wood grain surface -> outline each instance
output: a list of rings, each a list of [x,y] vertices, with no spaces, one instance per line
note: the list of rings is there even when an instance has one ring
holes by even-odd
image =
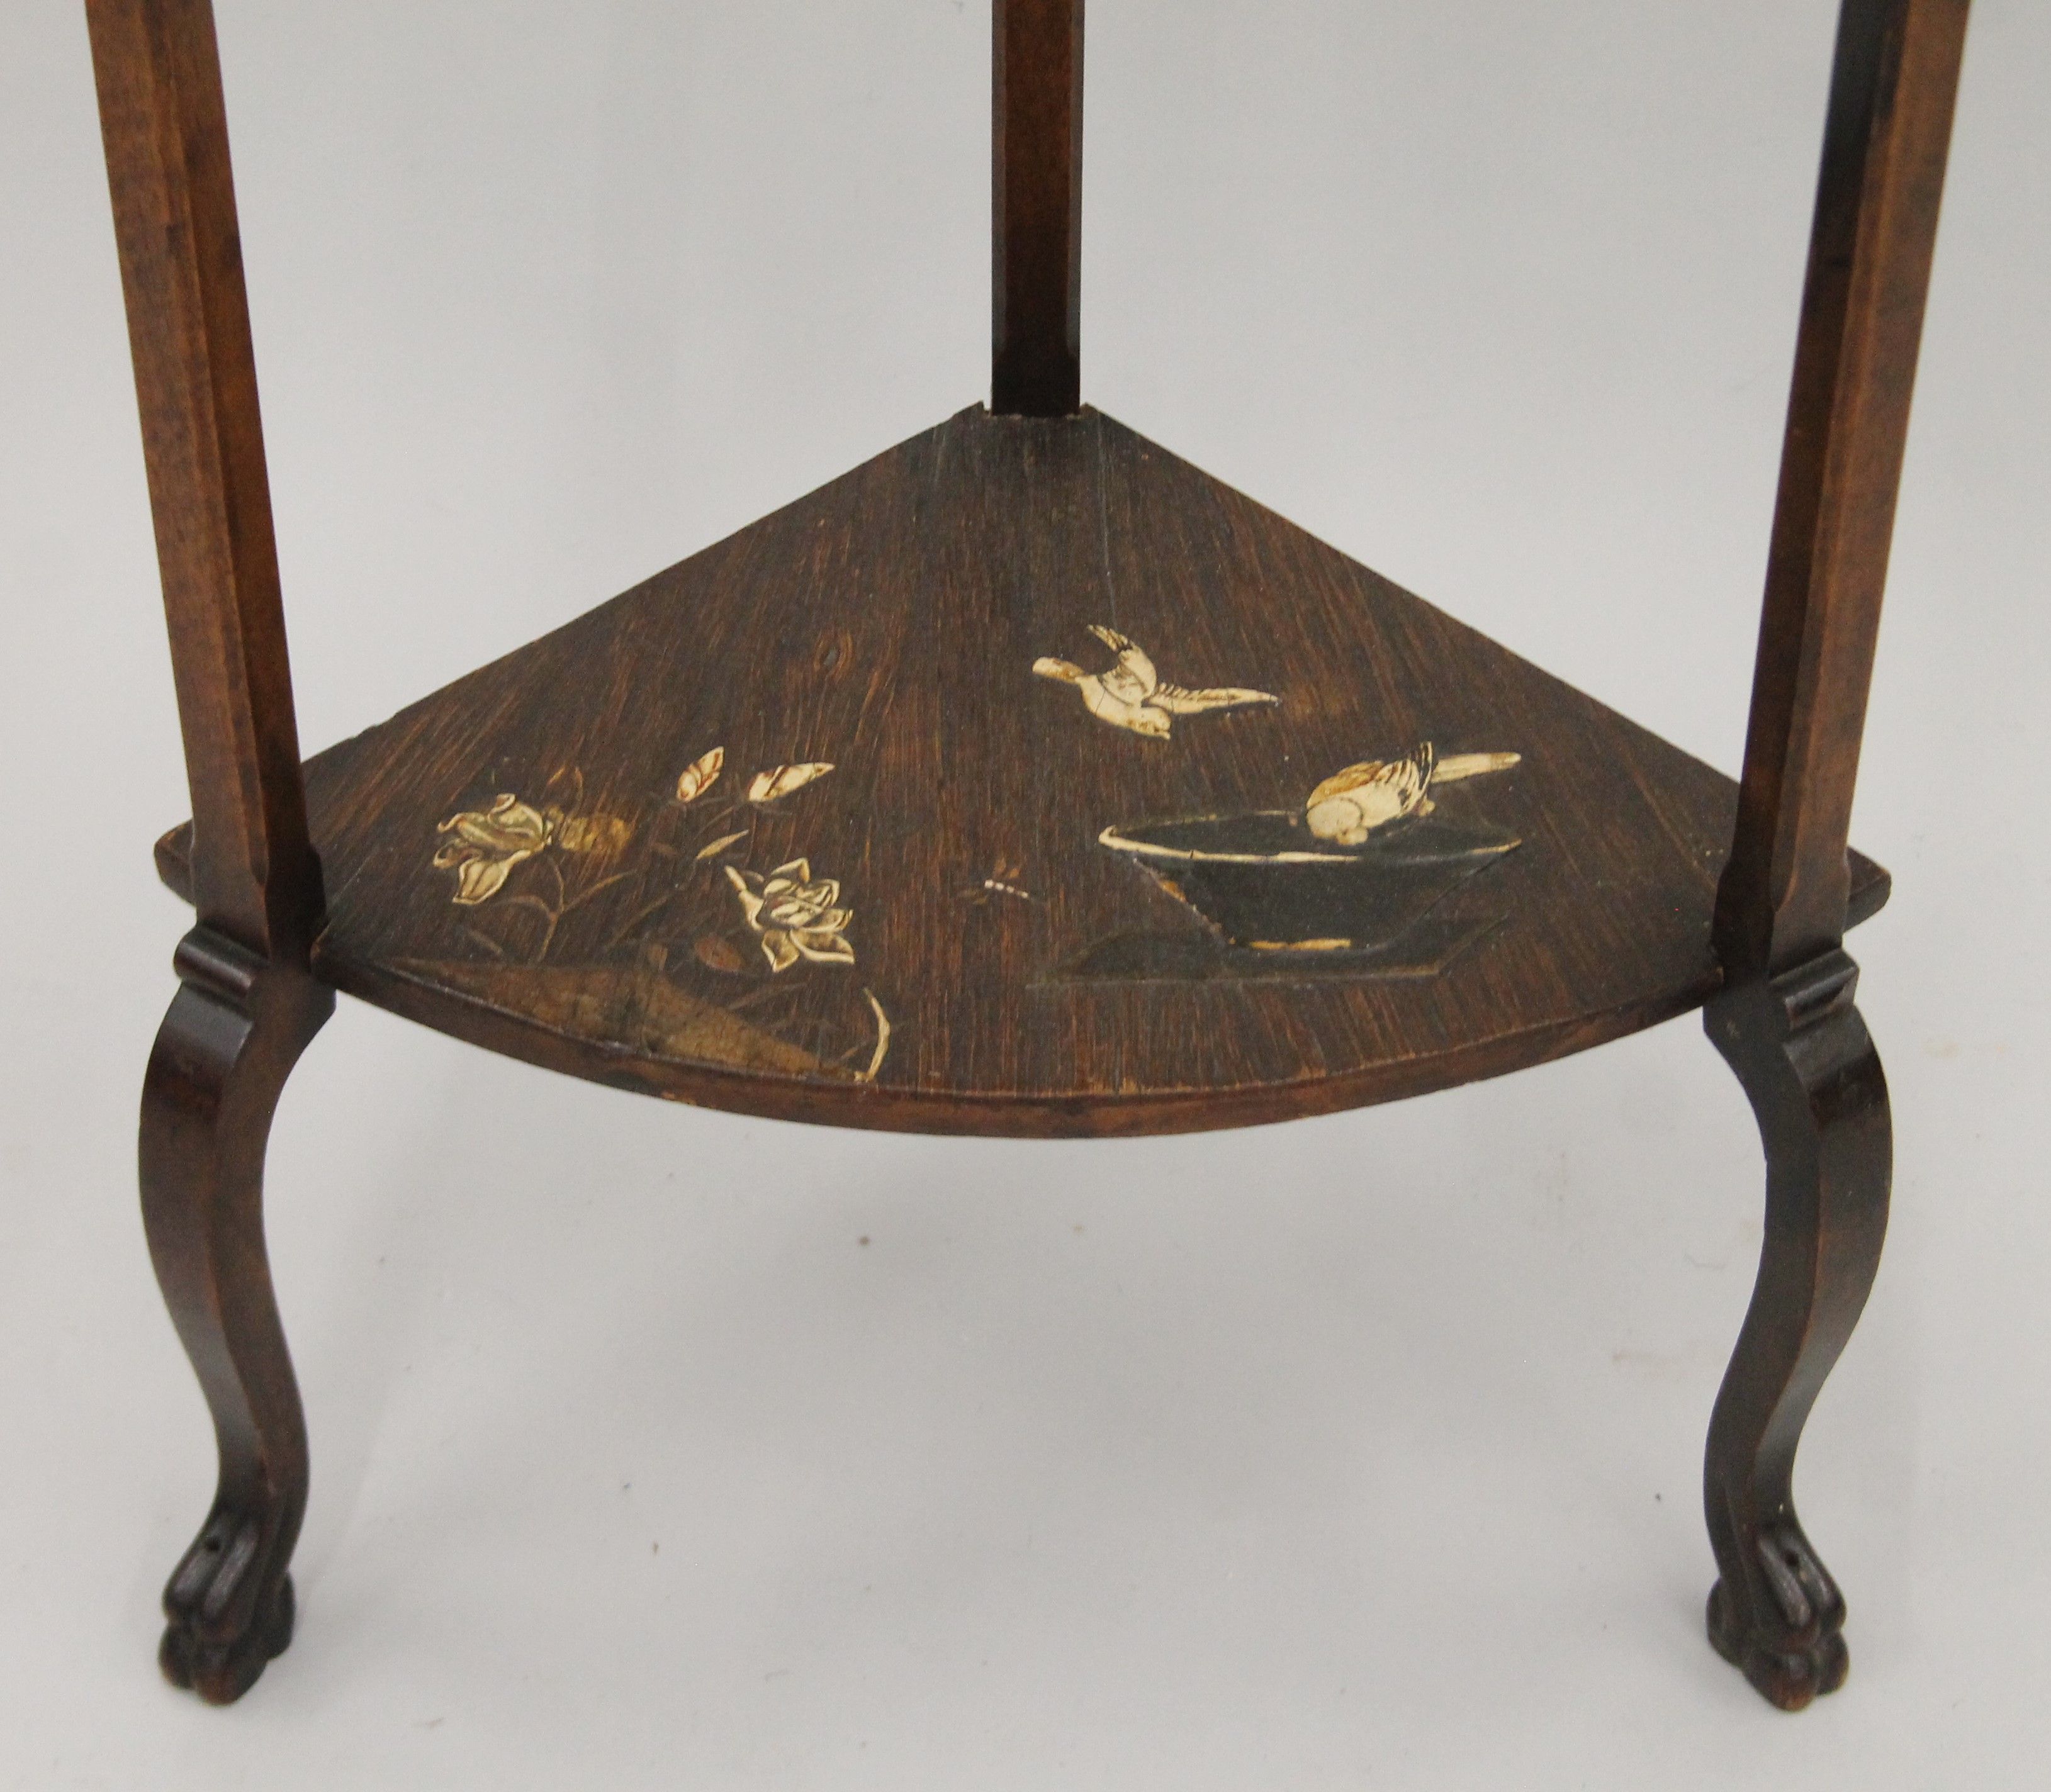
[[[1842,939],[1849,896],[1846,850],[1969,10],[1969,0],[1846,0],[1842,7],[1758,647],[1737,835],[1718,907],[1718,953],[1735,975],[1780,972],[1832,951]]]
[[[200,925],[280,961],[302,965],[322,909],[319,867],[311,853],[221,78],[211,8],[205,0],[89,0],[89,26],[165,607],[191,798],[202,839],[193,876]]]
[[[1721,982],[1709,928],[1736,804],[1733,783],[1108,417],[1002,419],[974,408],[308,763],[310,806],[331,892],[317,971],[341,989],[459,1037],[573,1073],[706,1105],[833,1123],[990,1134],[1072,1134],[1186,1130],[1280,1119],[1420,1092],[1571,1052],[1699,1005]],[[1429,741],[1440,755],[1515,751],[1514,768],[1436,790],[1438,815],[1513,833],[1522,843],[1434,910],[1430,951],[1380,955],[1235,953],[1147,870],[1098,841],[1105,827],[1291,807],[1339,767]],[[1277,704],[1178,717],[1164,740],[1106,724],[1072,687],[1032,673],[1044,655],[1108,666],[1091,624],[1123,631],[1182,685],[1256,687]],[[781,972],[746,917],[736,876],[762,883],[799,858],[815,886],[832,880],[850,963],[800,958]],[[462,904],[455,818],[486,818],[507,797],[554,831],[482,901]],[[751,777],[814,761],[834,768],[767,806],[744,801]],[[710,789],[680,803],[678,779],[717,748],[723,768]],[[1885,875],[1862,861],[1855,873],[1862,914],[1885,899]],[[176,888],[183,848],[174,834],[162,857]]]
[[[994,0],[992,23],[992,409],[1001,414],[1054,416],[1074,413],[1080,406],[1080,326],[1084,0]]]
[[[1893,1154],[1889,1102],[1880,1059],[1854,1001],[1858,972],[1841,949],[1775,978],[1736,980],[1705,1009],[1705,1030],[1745,1087],[1760,1127],[1767,1169],[1766,1216],[1760,1267],[1752,1301],[1713,1411],[1705,1459],[1705,1514],[1720,1574],[1705,1608],[1710,1642],[1773,1704],[1792,1711],[1844,1685],[1850,1662],[1843,1632],[1846,1603],[1797,1516],[1792,1485],[1797,1449],[1811,1407],[1860,1318],[1878,1268],[1889,1212]]]
[[[1727,981],[1704,1017],[1709,1036],[1746,1087],[1760,1126],[1768,1179],[1764,1243],[1753,1299],[1714,1410],[1705,1462],[1705,1512],[1720,1571],[1705,1614],[1710,1642],[1769,1701],[1791,1711],[1843,1685],[1849,1669],[1843,1598],[1796,1516],[1791,1487],[1795,1456],[1810,1408],[1858,1320],[1878,1265],[1890,1196],[1892,1123],[1881,1060],[1852,1000],[1858,973],[1838,943],[1858,909],[1858,876],[1846,842],[1969,5],[1967,0],[1842,0],[1783,458],[1736,836],[1717,903],[1713,939]]]
[[[342,989],[462,1038],[575,1074],[703,1105],[842,1125],[1012,1134],[1147,1133],[1271,1121],[1416,1093],[1539,1063],[1710,1002],[1705,1024],[1754,1102],[1768,1163],[1767,1240],[1755,1296],[1710,1427],[1705,1502],[1720,1576],[1707,1609],[1711,1641],[1773,1703],[1793,1709],[1844,1681],[1843,1600],[1793,1512],[1791,1474],[1804,1419],[1867,1297],[1885,1231],[1891,1154],[1885,1085],[1838,939],[1885,900],[1886,875],[1846,848],[1847,827],[1968,0],[1843,0],[1740,801],[1733,783],[1105,416],[1078,408],[1082,0],[997,0],[994,14],[993,406],[967,411],[310,762],[300,776],[213,24],[208,0],[88,0],[89,19],[195,819],[158,843],[160,869],[200,910],[145,1083],[140,1166],[152,1261],[214,1418],[221,1473],[213,1508],[166,1590],[165,1673],[217,1702],[240,1697],[292,1635],[291,1556],[307,1493],[305,1430],[264,1251],[261,1165],[277,1092]]]

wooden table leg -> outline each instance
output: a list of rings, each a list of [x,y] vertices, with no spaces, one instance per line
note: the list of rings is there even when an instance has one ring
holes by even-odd
[[[1705,1013],[1706,1031],[1744,1086],[1760,1127],[1768,1173],[1765,1236],[1757,1284],[1710,1422],[1705,1474],[1705,1513],[1721,1575],[1709,1599],[1709,1639],[1773,1704],[1793,1711],[1842,1685],[1848,1669],[1843,1598],[1803,1534],[1791,1497],[1791,1473],[1802,1431],[1817,1395],[1856,1325],[1877,1269],[1887,1220],[1893,1142],[1888,1095],[1879,1058],[1854,1001],[1858,970],[1840,949],[1772,979],[1744,982],[1713,1000]]]
[[[287,1570],[307,1501],[307,1449],[302,1409],[271,1283],[261,1215],[263,1165],[272,1118],[284,1083],[303,1049],[334,1009],[334,993],[301,972],[275,965],[198,928],[182,942],[176,961],[182,983],[158,1034],[144,1083],[140,1139],[141,1197],[150,1252],[162,1294],[212,1411],[219,1453],[219,1481],[212,1511],[167,1583],[160,1663],[168,1679],[218,1704],[239,1698],[291,1641],[295,1603]]]

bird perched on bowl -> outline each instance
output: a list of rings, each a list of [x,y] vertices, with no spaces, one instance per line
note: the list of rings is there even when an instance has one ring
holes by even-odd
[[[1306,802],[1304,820],[1315,837],[1346,845],[1362,845],[1374,830],[1408,816],[1429,814],[1435,806],[1428,793],[1433,785],[1507,769],[1521,762],[1520,753],[1493,752],[1437,756],[1432,744],[1426,741],[1397,760],[1367,760],[1348,767],[1316,786]]]
[[[1088,712],[1101,721],[1156,740],[1169,736],[1174,716],[1279,702],[1272,693],[1244,688],[1221,687],[1192,689],[1161,681],[1152,659],[1130,638],[1108,627],[1092,624],[1089,630],[1117,656],[1111,667],[1100,673],[1088,673],[1070,662],[1046,656],[1037,659],[1032,668],[1037,675],[1076,685]]]

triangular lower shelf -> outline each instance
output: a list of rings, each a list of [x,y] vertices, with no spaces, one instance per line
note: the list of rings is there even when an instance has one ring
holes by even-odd
[[[1251,1123],[1419,1093],[1565,1055],[1697,1006],[1719,983],[1709,922],[1736,806],[1733,783],[1099,412],[1051,422],[993,417],[978,408],[959,415],[307,763],[308,798],[330,902],[316,968],[339,989],[458,1037],[570,1073],[705,1105],[838,1124],[1010,1134],[1137,1133]],[[1515,769],[1432,789],[1440,821],[1518,840],[1372,950],[1266,951],[1225,944],[1166,876],[1100,843],[1102,832],[1177,818],[1295,810],[1327,774],[1429,740],[1441,755],[1510,749]],[[1108,666],[1089,624],[1122,631],[1182,685],[1256,687],[1279,703],[1177,717],[1154,739],[1097,720],[1074,687],[1033,674],[1042,655]],[[834,768],[772,803],[744,800],[755,774],[812,761]],[[467,904],[459,814],[486,814],[502,794],[524,805],[478,835]],[[1854,919],[1885,901],[1886,874],[1854,855]],[[721,777],[688,804],[677,802],[680,774],[719,748]],[[768,892],[775,870],[802,857],[817,888]],[[185,887],[184,830],[159,847],[166,881]]]

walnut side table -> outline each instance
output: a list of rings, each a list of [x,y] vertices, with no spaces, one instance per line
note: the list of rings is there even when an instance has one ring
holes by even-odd
[[[215,1504],[166,1588],[163,1671],[213,1702],[239,1697],[291,1636],[291,1558],[307,1493],[307,1435],[264,1253],[260,1192],[267,1131],[282,1083],[342,991],[463,1039],[550,1068],[688,1103],[833,1125],[1015,1136],[1132,1135],[1260,1122],[1399,1098],[1541,1063],[1697,1009],[1752,1100],[1765,1144],[1767,1228],[1757,1286],[1709,1425],[1705,1494],[1717,1567],[1709,1635],[1769,1700],[1794,1709],[1845,1679],[1844,1603],[1795,1514],[1791,1470],[1805,1417],[1860,1314],[1880,1255],[1890,1181],[1889,1107],[1842,937],[1885,900],[1886,874],[1848,848],[1848,824],[1968,0],[1843,0],[1740,784],[1557,681],[1080,400],[1078,344],[1083,0],[995,0],[992,397],[302,765],[297,742],[214,29],[208,0],[87,0],[193,815],[158,845],[161,873],[196,909],[143,1088],[140,1166],[146,1234],[162,1290],[211,1407],[221,1465]]]

